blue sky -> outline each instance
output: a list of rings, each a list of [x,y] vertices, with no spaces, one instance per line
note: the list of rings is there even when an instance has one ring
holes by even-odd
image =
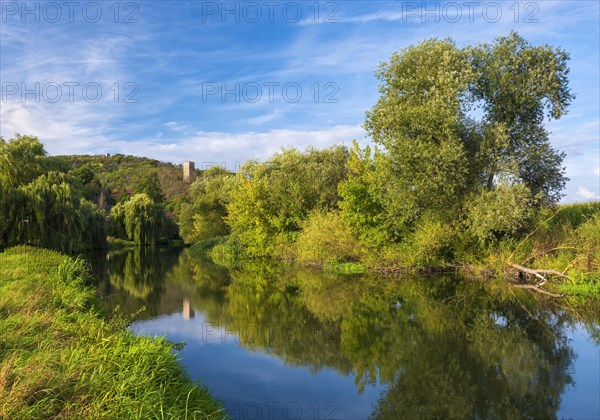
[[[263,159],[285,146],[327,146],[338,143],[370,142],[361,127],[366,110],[376,103],[378,95],[374,73],[379,62],[387,60],[394,51],[431,37],[452,37],[459,46],[489,41],[514,29],[532,43],[558,45],[571,53],[570,85],[577,96],[566,117],[548,124],[553,145],[567,153],[566,165],[569,178],[565,202],[599,199],[600,111],[600,9],[598,1],[570,1],[449,2],[311,1],[204,2],[200,1],[76,2],[0,2],[0,67],[2,94],[0,105],[0,135],[9,139],[16,133],[37,135],[51,154],[102,153],[126,153],[175,162],[194,160],[198,168],[216,163],[232,168],[250,157]]]

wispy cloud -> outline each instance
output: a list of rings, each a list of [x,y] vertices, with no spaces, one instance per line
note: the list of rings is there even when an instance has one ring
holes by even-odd
[[[263,160],[286,147],[295,147],[301,149],[311,146],[321,148],[339,144],[350,146],[353,139],[365,144],[365,131],[359,126],[334,126],[326,129],[305,131],[281,129],[256,132],[248,132],[237,134],[226,132],[206,132],[200,131],[188,136],[169,140],[162,138],[158,142],[154,139],[147,139],[126,142],[114,141],[107,144],[108,151],[116,151],[137,155],[142,147],[146,156],[165,161],[180,162],[187,160],[194,160],[198,166],[205,164],[222,164],[232,169],[250,158]]]
[[[138,24],[115,24],[111,10],[103,4],[104,19],[96,24],[78,21],[72,24],[22,23],[19,18],[0,25],[0,74],[3,83],[36,83],[93,82],[101,84],[104,96],[96,102],[82,100],[80,90],[72,103],[64,98],[56,102],[12,95],[0,104],[0,136],[11,137],[16,133],[38,135],[51,153],[84,153],[123,152],[177,162],[189,159],[233,164],[252,156],[262,159],[284,146],[324,146],[364,138],[364,112],[378,100],[377,81],[373,74],[378,64],[402,48],[431,37],[453,37],[459,46],[489,40],[514,28],[534,43],[559,45],[571,52],[571,84],[578,95],[569,115],[549,125],[553,145],[567,153],[567,200],[581,199],[577,187],[594,185],[598,178],[592,173],[598,166],[598,92],[600,81],[598,74],[598,3],[553,2],[533,2],[538,23],[526,23],[525,2],[518,2],[519,16],[515,23],[513,3],[500,3],[503,17],[494,24],[481,17],[486,2],[479,2],[472,11],[476,19],[470,21],[463,2],[463,17],[453,24],[450,3],[412,2],[343,2],[333,17],[338,23],[316,23],[309,6],[303,7],[305,23],[279,22],[265,24],[202,22],[199,2],[176,2],[156,1],[139,3]],[[257,102],[224,100],[219,95],[203,101],[203,83],[299,83],[304,93],[298,102],[286,101],[280,91],[272,102],[266,94]],[[324,103],[326,82],[336,84],[335,103]],[[128,81],[136,86],[135,103],[123,102],[131,90],[123,89]],[[440,7],[439,23],[434,14],[424,15],[426,8]],[[319,4],[321,22],[330,10]]]
[[[585,200],[600,199],[600,196],[596,193],[592,191],[588,188],[584,186],[579,186],[577,190],[577,195]]]
[[[275,109],[274,111],[266,114],[251,118],[250,118],[246,120],[248,124],[253,125],[261,125],[265,123],[270,122],[274,120],[280,115],[280,111],[279,109]]]

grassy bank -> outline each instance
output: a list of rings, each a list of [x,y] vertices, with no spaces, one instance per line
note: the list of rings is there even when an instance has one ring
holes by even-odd
[[[117,316],[108,317],[100,311],[85,263],[52,251],[26,247],[15,247],[0,254],[0,375],[0,418],[112,418],[116,419],[135,418],[225,418],[222,406],[213,400],[205,388],[193,384],[177,361],[173,345],[164,339],[137,336],[125,328],[126,321]]]

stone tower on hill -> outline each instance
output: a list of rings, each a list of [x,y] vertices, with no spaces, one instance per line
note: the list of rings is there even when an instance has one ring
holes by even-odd
[[[183,163],[183,178],[184,182],[190,182],[190,183],[194,181],[196,177],[195,166],[194,162],[190,161],[186,161],[184,162]]]

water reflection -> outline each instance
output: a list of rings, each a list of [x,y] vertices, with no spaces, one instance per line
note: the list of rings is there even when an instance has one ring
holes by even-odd
[[[528,293],[505,293],[486,286],[449,277],[384,279],[373,276],[340,277],[273,263],[250,262],[233,272],[203,261],[190,250],[145,249],[93,257],[94,270],[101,279],[100,290],[108,307],[120,306],[124,312],[133,313],[145,306],[137,326],[152,333],[166,333],[171,340],[188,342],[181,355],[191,374],[202,379],[227,405],[233,418],[316,418],[464,418],[513,418],[598,417],[598,383],[586,389],[575,389],[575,382],[598,373],[598,363],[583,371],[573,369],[577,349],[569,342],[570,326],[577,325],[574,317]],[[559,409],[566,398],[570,413]],[[597,351],[598,346],[587,338],[583,341]],[[569,401],[576,396],[584,404],[574,405]],[[587,324],[597,331],[597,322]]]

